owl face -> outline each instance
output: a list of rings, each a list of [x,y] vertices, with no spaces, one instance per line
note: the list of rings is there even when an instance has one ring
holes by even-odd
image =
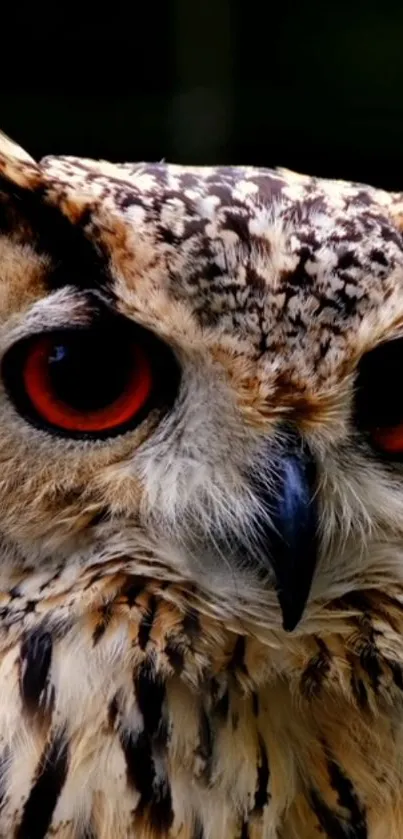
[[[182,583],[199,598],[204,610],[221,619],[254,621],[270,629],[301,632],[315,626],[332,600],[353,589],[383,586],[401,580],[403,564],[403,404],[398,381],[403,357],[403,204],[398,195],[354,184],[306,178],[289,172],[241,168],[186,168],[165,164],[112,164],[69,158],[46,158],[38,165],[5,138],[2,142],[0,197],[0,429],[1,589],[9,593],[21,588],[35,600],[44,585],[50,597],[67,599],[82,589],[89,568],[106,577],[129,563],[133,574]]]

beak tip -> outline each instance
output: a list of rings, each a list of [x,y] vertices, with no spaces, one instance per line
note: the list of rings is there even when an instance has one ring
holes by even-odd
[[[298,621],[287,622],[283,617],[282,626],[283,630],[288,633],[292,633],[295,629],[298,624]]]
[[[303,608],[295,608],[296,603],[284,602],[284,598],[279,595],[279,600],[282,616],[282,627],[285,632],[290,633],[296,629],[301,620],[303,613]]]

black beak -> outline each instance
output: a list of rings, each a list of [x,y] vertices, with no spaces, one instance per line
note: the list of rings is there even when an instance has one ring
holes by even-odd
[[[317,560],[317,532],[316,471],[315,464],[311,455],[300,439],[296,440],[293,436],[287,449],[276,463],[276,487],[267,498],[261,488],[259,494],[260,500],[267,508],[270,525],[264,527],[264,537],[265,545],[261,545],[275,576],[275,584],[283,619],[283,627],[287,632],[295,629],[303,614],[309,594]]]

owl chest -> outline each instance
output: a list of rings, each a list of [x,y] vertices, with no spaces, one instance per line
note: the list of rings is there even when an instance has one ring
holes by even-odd
[[[24,633],[12,613],[0,649],[0,839],[212,839],[399,839],[403,834],[403,714],[401,669],[390,653],[390,636],[385,633],[385,650],[356,631],[355,646],[342,644],[339,635],[320,641],[302,641],[274,661],[274,648],[224,630],[222,625],[163,601],[140,587],[77,620],[47,622],[26,609]]]
[[[247,691],[222,674],[193,685],[187,674],[165,677],[153,650],[134,671],[123,648],[115,650],[115,658],[99,647],[97,666],[78,643],[60,657],[56,645],[50,650],[51,639],[40,633],[32,636],[27,649],[5,651],[1,664],[0,729],[2,743],[0,837],[20,839],[161,839],[314,839],[318,836],[336,839],[387,839],[400,836],[400,804],[393,798],[400,781],[396,750],[401,733],[397,720],[373,719],[372,727],[342,700],[335,704],[331,697],[306,706],[298,702],[284,679],[256,691]]]

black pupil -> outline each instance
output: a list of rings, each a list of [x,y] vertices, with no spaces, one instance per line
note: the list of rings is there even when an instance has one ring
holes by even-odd
[[[393,427],[403,422],[403,388],[402,384],[403,362],[403,340],[397,339],[378,347],[364,356],[359,367],[356,389],[356,415],[359,426],[368,429]]]
[[[115,402],[127,388],[133,362],[133,353],[129,344],[115,336],[111,342],[111,336],[103,335],[95,336],[92,331],[90,335],[60,336],[60,341],[55,342],[48,358],[49,372],[53,394],[62,402],[81,412],[91,412],[103,409]]]

